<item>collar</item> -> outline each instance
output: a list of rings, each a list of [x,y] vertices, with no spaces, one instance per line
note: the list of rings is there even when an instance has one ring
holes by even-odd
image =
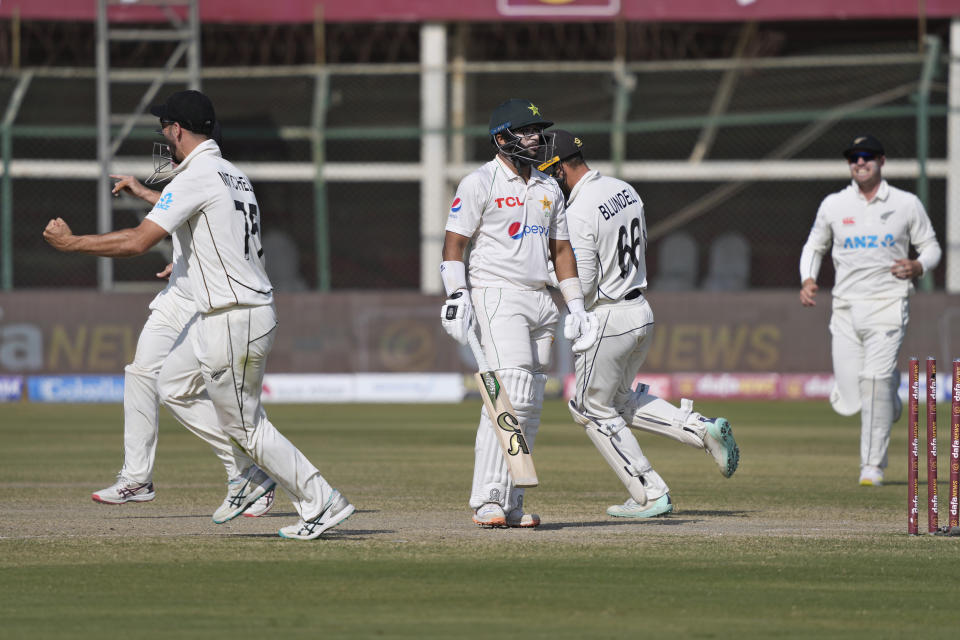
[[[851,179],[851,186],[857,198],[867,203],[875,201],[886,201],[890,193],[890,188],[886,180],[882,179],[876,194],[871,201],[867,202],[867,201],[859,187],[855,181]]]
[[[566,201],[567,207],[571,204],[576,196],[578,195],[583,185],[592,180],[598,179],[600,175],[598,170],[589,170],[576,184],[571,191]]]
[[[210,154],[219,157],[222,155],[218,145],[214,140],[208,139],[196,146],[184,160],[184,161],[177,165],[177,173],[183,171],[193,159],[201,155]]]
[[[518,174],[508,165],[504,161],[499,154],[494,159],[503,170],[508,181],[519,180],[523,182],[522,177]],[[530,178],[526,184],[529,184],[535,181],[542,182],[546,176],[535,167],[531,166]]]

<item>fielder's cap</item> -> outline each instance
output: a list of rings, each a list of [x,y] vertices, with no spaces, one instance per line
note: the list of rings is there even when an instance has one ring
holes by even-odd
[[[843,155],[848,158],[855,152],[867,152],[879,156],[884,155],[884,150],[880,141],[872,135],[862,135],[855,138],[843,152]]]
[[[540,125],[544,128],[552,126],[552,122],[544,120],[539,109],[535,104],[528,100],[514,98],[506,101],[495,108],[490,118],[489,129],[491,137],[507,129],[516,129],[532,125]]]
[[[198,133],[209,136],[213,133],[216,120],[214,108],[209,98],[199,91],[193,90],[187,90],[172,94],[164,104],[155,105],[150,108],[150,112],[162,121],[176,122],[186,129]]]
[[[581,139],[568,131],[560,129],[556,129],[547,134],[547,157],[545,162],[538,166],[539,171],[545,171],[550,167],[561,161],[565,160],[582,152],[583,143]]]

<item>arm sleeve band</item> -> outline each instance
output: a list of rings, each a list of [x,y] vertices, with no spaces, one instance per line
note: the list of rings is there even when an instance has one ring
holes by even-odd
[[[572,312],[583,311],[584,307],[583,295],[580,281],[578,277],[571,277],[559,282],[559,286],[567,305],[568,309]]]
[[[452,260],[450,261],[443,261],[440,268],[441,272],[441,277],[448,297],[453,293],[459,289],[467,289],[465,270],[465,264],[461,261]]]

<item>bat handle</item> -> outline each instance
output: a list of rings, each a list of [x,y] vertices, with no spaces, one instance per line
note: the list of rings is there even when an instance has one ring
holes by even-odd
[[[472,326],[468,332],[468,342],[481,372],[490,370],[483,351],[476,330],[475,332]]]

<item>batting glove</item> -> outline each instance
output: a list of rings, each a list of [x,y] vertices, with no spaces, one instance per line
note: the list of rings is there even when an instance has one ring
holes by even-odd
[[[473,324],[474,318],[473,308],[468,291],[461,289],[451,294],[442,307],[441,318],[444,330],[461,345],[466,345],[468,341],[468,336]]]
[[[570,312],[566,317],[564,327],[564,337],[572,341],[572,350],[576,353],[587,351],[597,343],[599,336],[599,322],[596,314],[582,311]]]

